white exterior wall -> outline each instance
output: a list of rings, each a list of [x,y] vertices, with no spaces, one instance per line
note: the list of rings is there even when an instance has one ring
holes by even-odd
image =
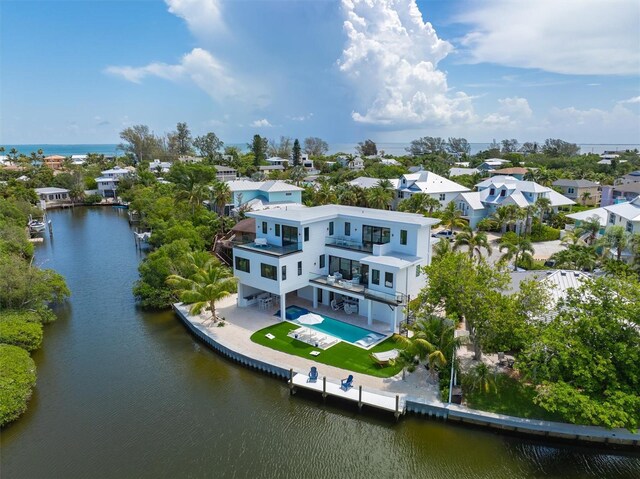
[[[624,228],[628,232],[627,228],[627,224],[629,220],[611,212],[607,212],[608,216],[607,217],[607,227],[614,226],[620,226]],[[640,221],[631,222],[631,229],[632,227],[631,233],[640,233]],[[614,220],[612,223],[612,216],[614,216]]]

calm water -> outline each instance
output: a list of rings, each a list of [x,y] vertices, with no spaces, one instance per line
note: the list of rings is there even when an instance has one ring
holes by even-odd
[[[136,308],[129,289],[137,276],[138,254],[124,214],[112,209],[77,209],[50,213],[56,236],[38,249],[37,262],[64,274],[74,294],[67,307],[59,309],[59,321],[47,327],[43,349],[35,355],[39,373],[37,388],[26,415],[1,433],[1,468],[2,478],[257,477],[283,478],[288,477],[319,478],[347,477],[502,478],[555,477],[569,478],[640,477],[640,456],[605,454],[597,450],[543,446],[533,442],[411,417],[396,422],[388,415],[367,415],[299,394],[291,398],[284,383],[226,361],[194,341],[171,313],[142,313]]]
[[[122,151],[117,149],[117,144],[24,144],[20,145],[4,145],[7,152],[14,147],[21,153],[28,155],[32,152],[42,149],[45,155],[58,155],[67,156],[79,154],[95,153],[109,155],[123,155]],[[581,154],[591,153],[600,154],[606,151],[633,149],[640,149],[640,144],[580,144]],[[406,154],[406,148],[410,142],[404,143],[377,143],[378,150],[392,155],[401,156]],[[329,143],[329,154],[334,154],[339,152],[355,154],[357,143]],[[470,143],[471,155],[488,148],[491,143]],[[242,151],[246,151],[247,143],[228,143],[229,146],[236,146]]]

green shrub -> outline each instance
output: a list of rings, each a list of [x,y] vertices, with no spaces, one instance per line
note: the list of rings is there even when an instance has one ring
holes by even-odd
[[[38,315],[30,312],[12,312],[0,314],[0,343],[12,345],[20,347],[30,351],[36,350],[41,346],[43,335],[42,327]]]
[[[97,194],[93,194],[85,196],[84,201],[85,204],[93,204],[100,203],[103,199],[101,195],[96,193]]]
[[[27,403],[32,394],[32,390],[36,381],[36,372],[35,363],[26,351],[19,347],[10,345],[0,344],[0,427],[19,417],[26,409]]]
[[[534,242],[551,241],[560,239],[560,230],[551,227],[540,223],[533,224],[531,231],[531,241]]]

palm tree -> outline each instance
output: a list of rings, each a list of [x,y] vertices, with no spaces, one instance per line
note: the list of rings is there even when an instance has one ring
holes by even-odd
[[[229,185],[225,182],[214,180],[210,188],[211,194],[211,202],[214,207],[216,212],[221,216],[224,212],[224,208],[226,204],[230,201],[231,193]]]
[[[583,206],[586,206],[586,202],[592,197],[591,193],[587,191],[586,191],[582,193],[581,198]]]
[[[336,203],[337,197],[335,193],[331,187],[328,182],[323,182],[320,187],[315,193],[314,198],[314,205],[323,205],[332,204]]]
[[[436,199],[424,193],[418,193],[411,195],[411,197],[400,202],[397,209],[400,211],[410,212],[425,215],[431,215],[436,210],[440,208],[440,202]]]
[[[495,374],[492,375],[490,368],[483,362],[481,362],[474,367],[469,376],[470,383],[469,385],[472,390],[477,390],[483,393],[488,393],[492,391],[496,392],[497,388],[495,380]]]
[[[237,278],[233,277],[231,270],[223,265],[216,259],[212,257],[203,264],[201,259],[189,254],[186,259],[195,271],[191,276],[185,277],[178,275],[170,275],[165,282],[175,288],[179,298],[183,303],[191,305],[190,314],[194,315],[199,314],[203,309],[211,311],[211,320],[216,323],[217,319],[215,303],[235,292]]]
[[[586,244],[593,245],[601,228],[599,216],[594,215],[581,223],[577,231],[579,235],[589,234],[586,238]]]
[[[479,260],[482,256],[482,248],[486,249],[489,256],[492,254],[492,249],[485,232],[479,232],[475,233],[471,227],[467,225],[464,227],[462,232],[457,235],[453,249],[456,250],[461,246],[467,246],[469,251],[469,257],[472,258],[477,251]]]
[[[462,212],[457,209],[453,201],[450,201],[446,206],[441,213],[441,217],[443,225],[449,229],[453,231],[457,227],[462,227],[466,225],[466,222],[462,218]]]
[[[391,203],[393,199],[393,194],[392,190],[388,190],[380,186],[376,186],[368,190],[366,196],[368,204],[370,208],[381,209],[386,210]]]
[[[433,245],[433,261],[437,261],[452,252],[451,242],[445,239],[440,239]]]
[[[506,232],[507,228],[511,221],[512,213],[510,209],[506,206],[499,206],[496,210],[492,215],[496,222],[500,225],[502,235]]]
[[[617,261],[620,261],[622,253],[627,247],[630,244],[631,236],[622,226],[610,226],[605,231],[605,235],[600,239],[600,244],[603,248],[603,256],[607,252],[615,251]]]
[[[518,237],[516,238],[502,238],[500,244],[499,250],[501,251],[506,250],[500,259],[501,262],[506,262],[513,259],[514,263],[514,271],[517,271],[517,264],[519,260],[523,260],[529,262],[533,260],[534,249],[530,240],[525,237]]]
[[[194,171],[190,170],[185,172],[178,177],[176,182],[177,192],[177,198],[184,200],[192,207],[192,214],[195,210],[195,207],[201,204],[210,194],[207,184],[198,177]]]
[[[551,211],[552,204],[550,199],[545,197],[540,197],[535,201],[535,206],[539,214],[539,219],[542,224],[542,222],[544,217],[547,212]]]

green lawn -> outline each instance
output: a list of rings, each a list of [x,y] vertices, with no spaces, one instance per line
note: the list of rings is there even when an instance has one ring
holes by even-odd
[[[534,388],[523,384],[517,380],[503,374],[499,374],[496,378],[497,392],[492,392],[484,393],[477,391],[471,392],[464,390],[464,396],[468,407],[475,409],[530,419],[536,419],[554,421],[565,421],[559,416],[549,412],[533,403],[535,392]]]
[[[396,348],[396,343],[390,338],[377,345],[369,350],[365,350],[347,343],[341,342],[323,351],[287,336],[288,332],[300,326],[287,322],[282,322],[255,332],[251,337],[251,341],[269,348],[315,361],[324,364],[359,373],[385,378],[390,377],[400,372],[401,368],[397,366],[380,367],[368,356],[372,352],[382,352]],[[310,355],[310,351],[318,350],[321,354],[315,357]],[[264,336],[269,332],[276,337],[271,340]]]

